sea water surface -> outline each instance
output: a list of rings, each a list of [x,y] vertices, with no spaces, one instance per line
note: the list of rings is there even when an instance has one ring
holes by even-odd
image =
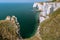
[[[38,21],[37,22],[36,15],[38,15],[31,10],[33,10],[32,5],[33,7],[33,3],[0,3],[0,20],[2,20],[6,18],[6,16],[11,16],[15,15],[17,17],[18,21],[20,24],[20,33],[23,38],[28,38],[34,35],[37,29],[37,25]]]

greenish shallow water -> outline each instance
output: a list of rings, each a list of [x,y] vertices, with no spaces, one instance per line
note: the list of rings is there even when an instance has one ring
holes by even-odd
[[[20,33],[23,39],[24,38],[28,38],[34,35],[35,34],[38,27],[38,14],[37,14],[32,11],[34,9],[32,7],[33,3],[0,3],[0,20],[7,18],[5,17],[9,15],[11,16],[15,15],[17,18],[20,24]]]

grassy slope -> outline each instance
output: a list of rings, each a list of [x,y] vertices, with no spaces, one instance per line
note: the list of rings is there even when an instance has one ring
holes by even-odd
[[[38,35],[40,34],[36,34],[36,35],[30,38],[26,39],[23,40],[40,40],[40,37]]]
[[[0,20],[0,40],[17,40],[18,37],[16,33],[16,28],[15,28],[13,23],[9,21],[4,20]]]
[[[60,2],[60,0],[53,0],[53,2],[57,2],[55,1]]]
[[[40,26],[40,34],[43,40],[60,40],[60,8],[54,12],[48,16],[50,16],[51,17],[40,24],[41,28]]]

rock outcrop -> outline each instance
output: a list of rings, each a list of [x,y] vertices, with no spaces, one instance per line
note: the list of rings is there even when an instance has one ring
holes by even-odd
[[[34,7],[36,11],[36,9],[40,11],[39,14],[40,12],[39,21],[40,19],[40,23],[44,21],[46,19],[50,17],[48,15],[59,8],[60,8],[60,2],[37,2],[33,4],[33,9]]]
[[[19,32],[18,34],[19,28],[15,20],[9,20],[11,19],[9,15],[6,19],[7,20],[0,20],[0,40],[22,40],[22,38],[19,34]],[[14,19],[13,16],[12,18]]]

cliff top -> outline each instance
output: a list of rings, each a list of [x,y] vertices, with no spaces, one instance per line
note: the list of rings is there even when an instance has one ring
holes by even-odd
[[[51,17],[40,24],[40,34],[43,40],[60,40],[60,34],[59,36],[60,32],[60,8],[58,9],[54,12],[49,15]]]
[[[17,30],[15,26],[17,24],[13,24],[11,21],[5,20],[0,20],[0,40],[15,40],[19,39],[18,34],[17,36],[16,30]]]

